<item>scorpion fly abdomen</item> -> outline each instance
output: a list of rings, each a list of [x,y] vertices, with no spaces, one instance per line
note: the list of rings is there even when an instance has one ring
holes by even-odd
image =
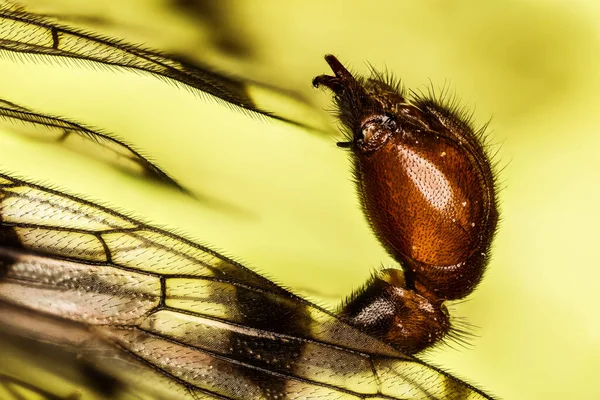
[[[412,353],[425,349],[443,337],[450,329],[449,318],[443,301],[463,298],[472,292],[483,276],[498,218],[495,182],[490,163],[479,136],[462,116],[433,99],[416,96],[406,97],[400,86],[375,74],[371,78],[355,77],[331,54],[326,59],[335,76],[321,75],[313,80],[314,87],[325,86],[333,92],[339,118],[348,135],[348,141],[337,144],[351,150],[360,200],[367,218],[374,232],[388,252],[401,264],[403,270],[384,270],[370,280],[364,288],[353,295],[341,312],[354,324],[394,343],[405,352]]]

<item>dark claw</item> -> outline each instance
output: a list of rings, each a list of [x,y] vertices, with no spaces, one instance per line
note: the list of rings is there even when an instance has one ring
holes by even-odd
[[[321,75],[314,78],[312,83],[315,88],[317,88],[322,85],[328,88],[334,92],[334,93],[338,93],[338,91],[342,90],[344,85],[338,77],[331,76],[327,75]]]
[[[337,77],[344,81],[355,80],[351,73],[347,70],[335,56],[330,54],[325,56],[325,59],[336,76]]]
[[[317,88],[322,85],[328,88],[337,95],[342,95],[347,88],[352,87],[356,80],[352,75],[339,61],[334,55],[326,55],[325,59],[331,68],[335,75],[336,76],[324,75],[317,76],[313,80],[313,86]]]

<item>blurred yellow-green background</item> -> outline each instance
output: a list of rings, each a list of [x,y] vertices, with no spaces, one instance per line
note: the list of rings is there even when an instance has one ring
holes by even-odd
[[[31,0],[23,2],[31,10],[62,16],[65,21],[160,49],[187,54],[228,73],[291,90],[307,102],[306,122],[334,133],[336,123],[323,110],[331,108],[329,95],[311,88],[312,77],[328,71],[322,55],[332,52],[356,72],[368,73],[368,64],[394,73],[411,89],[444,88],[457,95],[481,126],[491,118],[488,134],[498,161],[502,220],[486,279],[468,300],[452,307],[453,313],[476,325],[470,348],[441,346],[423,357],[504,399],[600,398],[595,379],[600,366],[600,321],[597,309],[600,271],[597,253],[600,209],[600,5],[592,1],[367,1],[234,1],[193,8],[188,0],[186,12],[164,14],[165,1],[116,1],[80,2]],[[9,134],[0,135],[0,170],[50,184],[112,206],[195,239],[244,262],[283,285],[331,307],[367,278],[374,268],[394,264],[373,237],[361,213],[355,196],[347,154],[335,147],[335,136],[235,113],[214,100],[145,74],[35,59],[15,61],[0,53],[0,97],[43,112],[59,115],[118,134],[201,197],[201,202],[161,186],[152,186],[63,148]],[[284,107],[285,99],[262,93],[265,106]]]

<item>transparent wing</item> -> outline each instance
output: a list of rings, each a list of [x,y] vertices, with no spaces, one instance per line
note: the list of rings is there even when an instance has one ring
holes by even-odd
[[[194,0],[180,0],[168,1],[146,0],[142,2],[134,0],[120,0],[111,4],[111,0],[100,3],[85,3],[75,0],[19,0],[19,4],[25,5],[30,12],[49,17],[96,32],[104,32],[114,37],[123,37],[130,41],[148,43],[153,47],[163,49],[171,54],[179,54],[191,60],[202,62],[206,60],[207,49],[238,58],[251,58],[256,56],[256,48],[250,37],[239,32],[241,28],[231,29],[236,23],[236,5],[239,10],[239,3],[228,1],[210,2]],[[111,5],[116,3],[119,13],[111,12]]]
[[[49,56],[49,59],[58,58],[62,61],[99,64],[112,68],[125,68],[137,71],[146,72],[182,86],[204,96],[209,94],[227,102],[229,106],[244,111],[274,118],[314,130],[319,128],[311,128],[296,115],[310,113],[311,108],[300,99],[294,99],[290,93],[279,93],[275,88],[216,72],[198,60],[191,62],[174,54],[165,55],[157,51],[145,49],[139,46],[61,25],[53,20],[27,12],[21,7],[0,3],[0,50],[6,51],[11,56]],[[284,103],[286,112],[271,112],[256,102],[260,99],[269,107]]]
[[[7,100],[0,98],[0,126],[7,127],[9,131],[24,135],[41,140],[69,146],[81,153],[86,153],[131,174],[135,174],[174,186],[183,191],[188,192],[165,172],[122,140],[117,139],[108,134],[62,118],[41,114]]]
[[[482,399],[490,397],[469,385],[410,356],[405,355],[342,321],[329,312],[298,297],[230,259],[183,238],[147,225],[89,202],[0,174],[0,331],[3,361],[0,368],[0,383],[15,385],[33,380],[28,370],[12,366],[23,360],[48,373],[67,375],[64,379],[85,391],[116,397],[152,398],[289,399]]]

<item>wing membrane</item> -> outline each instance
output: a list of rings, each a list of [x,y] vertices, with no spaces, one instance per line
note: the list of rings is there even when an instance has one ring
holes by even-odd
[[[15,399],[22,393],[36,393],[42,398],[86,398],[311,399],[483,399],[489,397],[477,389],[386,344],[339,319],[331,313],[296,296],[236,262],[195,243],[81,199],[0,174],[0,362],[0,390]],[[206,92],[244,110],[270,115],[251,100],[244,81],[214,73],[207,68],[118,41],[72,29],[14,7],[2,6],[0,10],[0,48],[8,54],[36,55],[141,71],[179,83],[202,94]],[[71,122],[33,113],[21,107],[4,102],[4,117],[86,134],[85,128]],[[127,156],[140,163],[137,153],[123,145]],[[153,169],[141,162],[142,168]]]
[[[193,64],[177,59],[175,55],[166,56],[157,51],[146,49],[120,41],[85,32],[56,23],[50,19],[26,12],[22,8],[0,3],[0,50],[4,50],[8,56],[20,55],[27,57],[33,55],[57,57],[65,61],[96,63],[111,68],[124,68],[148,73],[181,85],[201,95],[210,94],[225,101],[227,105],[245,111],[277,119],[300,126],[308,126],[294,118],[287,118],[270,112],[258,106],[249,94],[251,90],[257,92],[258,84],[251,84],[246,81],[214,72],[208,67],[200,65],[197,61]],[[280,102],[287,98],[290,108],[302,108],[307,111],[299,102],[288,94],[277,93],[274,89],[262,86],[262,91],[270,91]]]
[[[108,161],[119,168],[129,172],[138,174],[176,187],[186,192],[176,181],[145,157],[124,142],[115,138],[110,135],[64,119],[38,113],[4,99],[0,99],[0,119],[13,131],[31,136],[40,140],[52,141],[63,144],[70,144],[79,151],[89,150],[88,152],[97,157]],[[23,128],[34,127],[34,131]]]
[[[113,388],[117,392],[123,387],[143,388],[150,382],[166,387],[168,395],[239,399],[275,398],[294,399],[356,399],[377,398],[400,399],[479,399],[488,397],[465,383],[409,356],[345,323],[327,311],[296,296],[241,265],[202,246],[86,201],[2,175],[0,185],[0,304],[29,316],[5,318],[0,324],[7,333],[30,331],[25,336],[42,343],[58,343],[59,347],[77,347],[92,363],[94,369],[120,383]],[[60,328],[42,329],[31,321],[46,319]],[[64,330],[67,324],[76,333],[51,334]],[[156,380],[146,378],[156,375]]]

